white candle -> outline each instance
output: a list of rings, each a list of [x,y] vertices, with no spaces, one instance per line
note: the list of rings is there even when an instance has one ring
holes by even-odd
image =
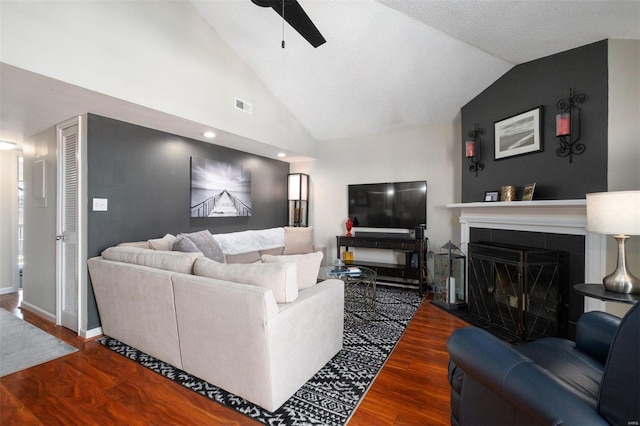
[[[450,276],[449,281],[449,303],[452,304],[456,303],[456,295],[455,278]]]

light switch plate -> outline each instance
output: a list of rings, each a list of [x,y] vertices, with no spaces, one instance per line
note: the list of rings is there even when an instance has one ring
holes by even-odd
[[[104,198],[93,198],[93,211],[107,211],[108,209],[108,199]]]

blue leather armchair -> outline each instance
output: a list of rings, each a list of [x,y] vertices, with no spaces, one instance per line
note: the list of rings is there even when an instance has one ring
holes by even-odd
[[[468,327],[456,330],[446,344],[450,355],[449,378],[451,385],[451,423],[456,426],[473,425],[638,425],[640,420],[640,303],[636,303],[622,320],[605,312],[591,312],[583,314],[577,323],[576,342],[565,339],[548,337],[512,346],[480,328]]]

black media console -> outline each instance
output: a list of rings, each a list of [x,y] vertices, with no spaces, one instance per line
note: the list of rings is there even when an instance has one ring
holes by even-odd
[[[354,264],[370,268],[376,270],[378,276],[409,279],[417,281],[415,285],[419,292],[421,298],[426,285],[425,244],[424,239],[416,239],[392,237],[385,237],[357,236],[353,237],[337,236],[337,255],[340,257],[341,247],[347,248],[352,247],[369,248],[401,251],[409,253],[417,253],[418,261],[416,267],[412,268],[410,264],[394,264],[362,261],[355,259]]]

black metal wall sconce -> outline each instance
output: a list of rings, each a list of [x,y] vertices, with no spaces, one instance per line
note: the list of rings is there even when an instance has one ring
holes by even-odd
[[[561,111],[556,116],[556,135],[559,139],[559,147],[556,152],[557,156],[562,157],[569,157],[571,164],[573,155],[581,155],[586,149],[585,145],[581,143],[577,143],[580,138],[580,115],[581,111],[578,105],[586,102],[587,98],[586,94],[577,92],[570,88],[569,97],[560,99],[557,103],[557,108]]]
[[[484,170],[484,165],[481,161],[481,137],[484,133],[484,128],[479,128],[477,124],[474,124],[474,129],[469,131],[468,136],[470,140],[465,141],[465,156],[468,162],[469,171],[474,172],[477,177],[478,175],[478,171]]]

